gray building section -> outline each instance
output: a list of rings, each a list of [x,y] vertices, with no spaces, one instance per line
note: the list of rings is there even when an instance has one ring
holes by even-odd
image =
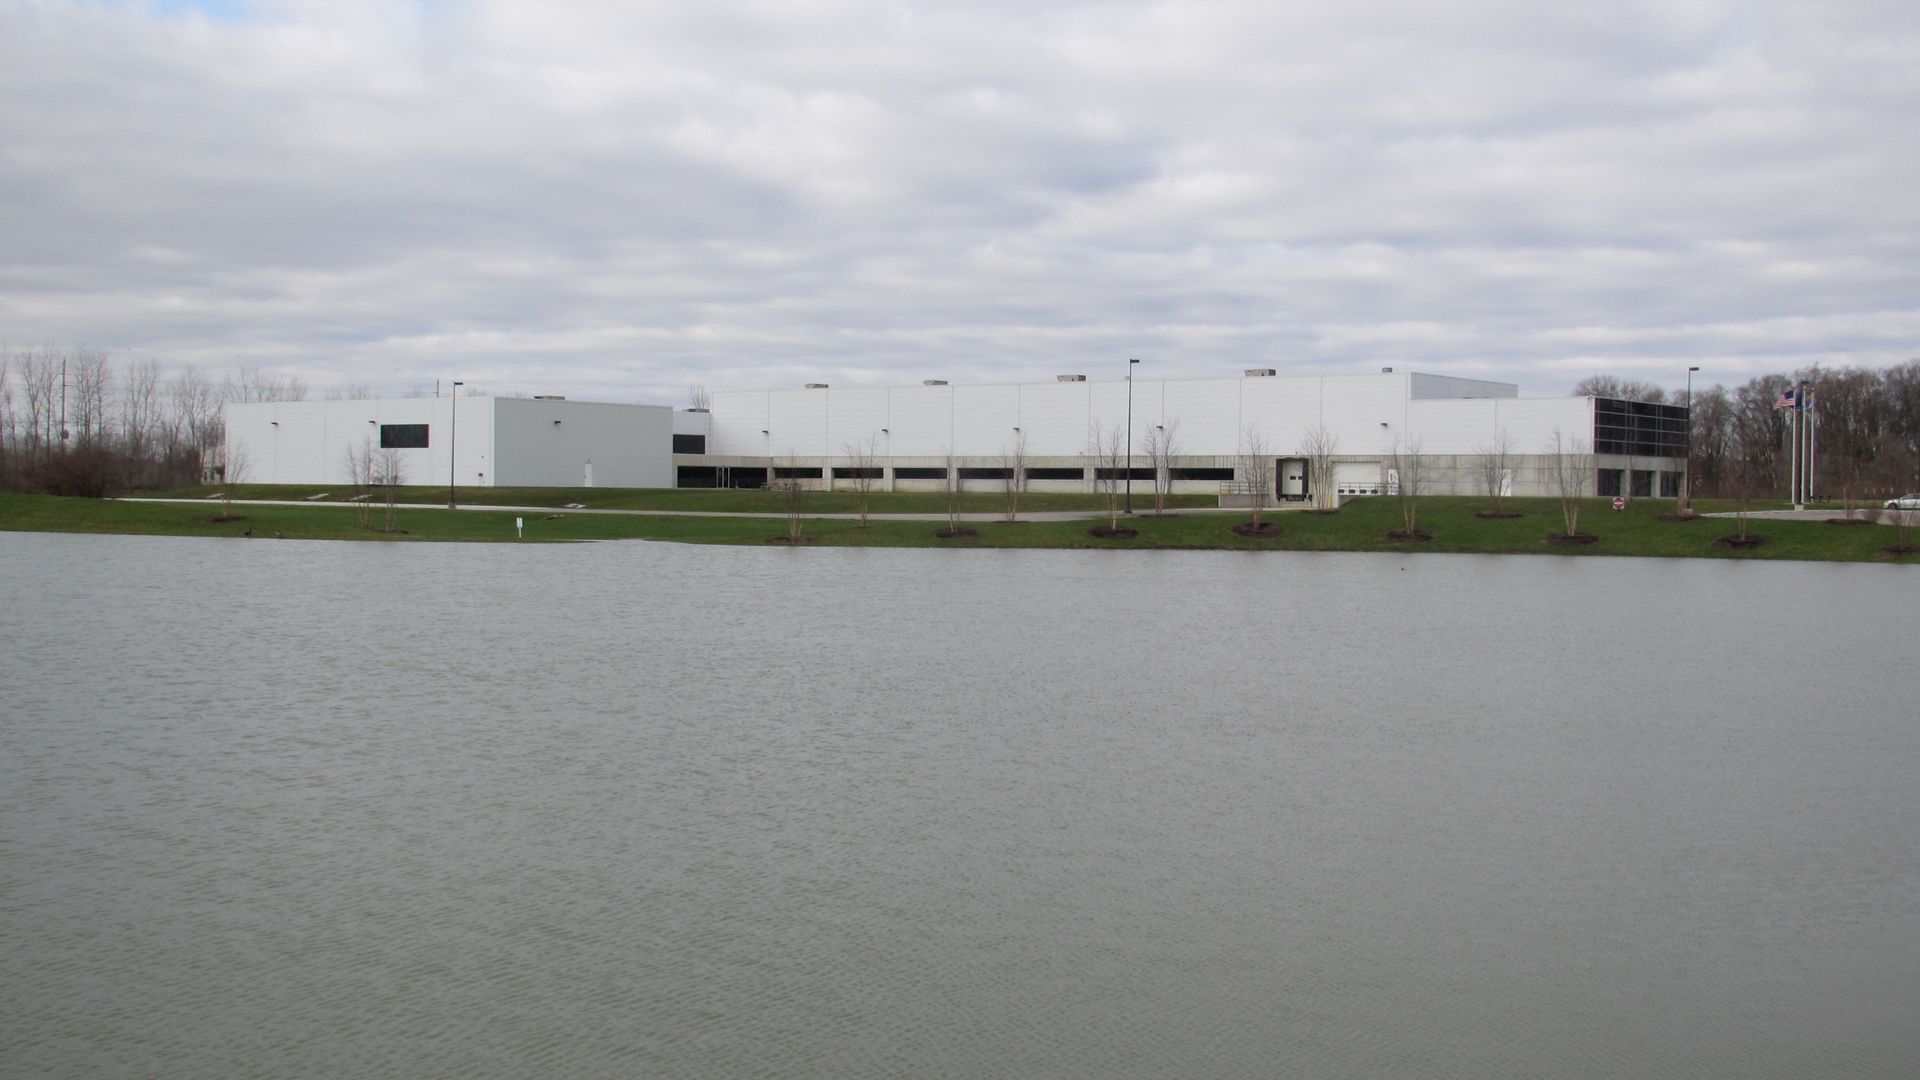
[[[674,426],[672,409],[666,407],[504,398],[494,400],[494,449],[496,464],[495,485],[539,487],[554,486],[661,488],[674,486],[671,462]]]

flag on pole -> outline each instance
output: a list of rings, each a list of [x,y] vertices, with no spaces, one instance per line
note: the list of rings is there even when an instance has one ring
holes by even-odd
[[[1780,394],[1773,406],[1775,411],[1795,408],[1797,403],[1796,389],[1790,388]]]

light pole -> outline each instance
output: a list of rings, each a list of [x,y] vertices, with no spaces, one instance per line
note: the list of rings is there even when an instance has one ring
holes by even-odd
[[[1126,476],[1126,501],[1125,512],[1129,515],[1133,513],[1131,503],[1131,484],[1132,468],[1131,459],[1132,403],[1133,399],[1132,368],[1141,362],[1137,359],[1129,359],[1129,365],[1127,379],[1128,400],[1127,415],[1126,458],[1123,468]]]
[[[457,409],[459,389],[464,383],[457,380],[452,382],[450,437],[449,441],[450,461],[449,488],[449,509],[456,509],[455,484],[457,476]]]
[[[1691,509],[1690,501],[1691,491],[1690,477],[1691,469],[1691,438],[1693,427],[1691,408],[1691,385],[1693,374],[1701,369],[1697,366],[1690,366],[1687,370],[1686,403],[1687,414],[1686,421],[1685,457],[1683,465],[1683,475],[1681,509],[1683,513],[1689,513]]]

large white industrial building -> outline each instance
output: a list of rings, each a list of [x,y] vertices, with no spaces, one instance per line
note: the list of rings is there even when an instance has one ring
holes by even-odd
[[[1119,473],[1149,486],[1155,474],[1145,444],[1162,433],[1173,441],[1167,474],[1175,491],[1226,492],[1247,482],[1247,443],[1256,437],[1271,454],[1276,497],[1308,497],[1302,449],[1311,431],[1337,439],[1334,482],[1337,495],[1378,494],[1392,483],[1387,461],[1393,451],[1420,453],[1427,492],[1464,495],[1485,490],[1480,465],[1485,450],[1504,440],[1513,456],[1507,487],[1515,495],[1548,493],[1544,456],[1554,439],[1582,444],[1595,454],[1590,490],[1599,495],[1677,496],[1683,468],[1687,411],[1679,407],[1581,397],[1522,398],[1513,384],[1412,373],[1292,376],[1256,369],[1228,378],[1093,381],[1075,373],[1036,383],[958,386],[938,379],[907,387],[809,387],[714,393],[710,412],[546,399],[457,398],[233,404],[227,410],[229,447],[248,463],[247,480],[276,483],[344,482],[346,450],[353,446],[393,447],[404,455],[405,483],[477,486],[758,487],[775,480],[828,488],[845,487],[865,469],[878,490],[940,490],[952,485],[997,489],[1016,467],[1029,490],[1091,490],[1103,472],[1090,451],[1091,432],[1132,433],[1131,457]]]
[[[403,483],[414,485],[672,487],[674,411],[666,406],[577,402],[556,398],[451,397],[230,403],[225,408],[226,454],[231,479],[257,483],[308,484],[346,483],[351,477],[347,454],[390,451]]]

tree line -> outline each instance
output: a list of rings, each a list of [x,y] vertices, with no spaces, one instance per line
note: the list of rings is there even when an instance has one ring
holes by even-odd
[[[1694,385],[1692,392],[1691,470],[1694,493],[1704,496],[1734,496],[1784,491],[1787,485],[1790,409],[1775,408],[1788,390],[1804,386],[1808,390],[1816,451],[1813,469],[1813,490],[1821,497],[1888,495],[1920,490],[1920,358],[1884,369],[1814,366],[1786,374],[1764,374],[1735,387]],[[1595,375],[1579,382],[1572,393],[1676,405],[1688,404],[1685,388],[1667,389],[1651,383]]]
[[[200,483],[220,460],[216,449],[224,443],[222,407],[226,403],[306,399],[309,389],[300,378],[247,368],[215,377],[192,365],[169,370],[152,358],[115,362],[102,349],[49,347],[0,350],[0,488],[99,497],[119,489],[166,488]],[[328,392],[330,397],[372,398],[369,388],[350,386]]]

